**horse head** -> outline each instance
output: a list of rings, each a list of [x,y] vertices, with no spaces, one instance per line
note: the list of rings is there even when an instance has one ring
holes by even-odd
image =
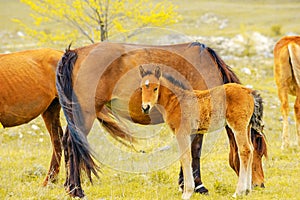
[[[159,66],[157,66],[154,72],[154,73],[151,71],[145,71],[143,67],[141,66],[139,67],[140,73],[140,75],[142,79],[141,83],[142,97],[142,112],[145,114],[149,114],[149,113],[153,107],[154,107],[158,100],[160,84],[160,80],[159,80],[162,74]]]

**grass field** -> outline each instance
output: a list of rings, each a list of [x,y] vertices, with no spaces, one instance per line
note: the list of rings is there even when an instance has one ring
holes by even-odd
[[[246,32],[255,31],[276,39],[289,32],[300,33],[299,23],[300,17],[300,1],[289,1],[270,0],[264,1],[232,1],[228,0],[210,1],[177,1],[172,1],[179,6],[178,10],[183,17],[183,21],[169,28],[182,32],[187,35],[216,36],[232,37]],[[265,189],[256,188],[251,194],[240,199],[300,199],[299,189],[300,177],[300,147],[293,146],[284,151],[280,150],[281,140],[281,125],[279,107],[279,102],[276,92],[276,86],[273,79],[273,58],[266,58],[259,60],[253,58],[245,57],[238,59],[227,59],[226,63],[232,67],[244,84],[251,85],[260,92],[264,99],[265,113],[265,133],[267,137],[269,152],[269,159],[264,159],[265,181]],[[62,166],[58,182],[45,188],[41,186],[48,167],[52,150],[48,134],[41,118],[21,126],[7,129],[0,129],[0,199],[39,199],[44,200],[53,199],[70,199],[65,193],[63,185],[65,177],[65,170]],[[181,194],[178,190],[177,183],[179,162],[174,162],[162,170],[145,173],[130,173],[117,170],[103,164],[99,179],[94,178],[94,185],[90,184],[87,178],[83,176],[83,187],[89,199],[180,199]],[[202,179],[209,190],[210,195],[206,196],[194,194],[191,199],[230,199],[235,190],[237,177],[228,164],[228,144],[225,132],[221,132],[206,137],[206,144],[213,140],[212,146],[205,146],[202,158]],[[10,22],[10,18],[21,18],[29,22],[29,10],[16,0],[9,1],[0,0],[0,35],[1,41],[0,52],[21,50],[35,47],[33,41],[18,36],[19,27]],[[204,23],[201,17],[210,12],[221,20],[228,19],[228,23],[225,28],[219,29],[220,22]],[[295,142],[295,131],[291,104],[291,140]],[[274,36],[272,29],[275,25],[281,27],[281,35]],[[246,67],[250,70],[251,74],[244,73],[242,69]],[[97,125],[92,134],[100,134]],[[214,48],[214,43],[209,43],[210,47]],[[64,117],[61,121],[65,127]],[[105,151],[107,157],[111,156]]]

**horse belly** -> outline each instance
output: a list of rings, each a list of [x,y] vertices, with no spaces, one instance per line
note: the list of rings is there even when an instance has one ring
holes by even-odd
[[[54,93],[50,92],[48,94],[44,92],[38,91],[33,92],[27,91],[28,93],[19,94],[15,93],[11,93],[10,95],[5,95],[2,93],[0,97],[0,120],[1,124],[5,127],[11,127],[27,123],[38,116],[45,111],[50,104],[54,98]]]

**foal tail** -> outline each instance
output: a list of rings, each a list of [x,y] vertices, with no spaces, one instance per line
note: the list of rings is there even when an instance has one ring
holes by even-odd
[[[252,93],[252,94],[254,98],[254,111],[250,121],[251,127],[251,139],[254,147],[257,151],[260,156],[264,156],[267,157],[267,145],[265,136],[263,132],[264,125],[263,120],[263,101],[260,95],[254,90]]]
[[[86,172],[92,183],[91,172],[98,178],[97,170],[98,172],[99,168],[93,159],[92,150],[87,140],[86,136],[83,132],[81,128],[83,121],[81,113],[81,109],[76,96],[73,90],[73,82],[72,78],[73,74],[73,69],[75,62],[77,58],[77,52],[70,50],[70,45],[61,59],[58,64],[57,70],[56,81],[56,87],[58,92],[60,103],[61,105],[68,124],[66,132],[64,136],[63,141],[65,152],[65,157],[66,161],[70,159],[70,176],[80,177],[80,168],[83,168]]]

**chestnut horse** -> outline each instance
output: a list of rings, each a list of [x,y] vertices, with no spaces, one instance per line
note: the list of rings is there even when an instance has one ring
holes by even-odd
[[[60,111],[61,107],[58,98],[57,91],[55,85],[55,74],[58,61],[62,58],[63,52],[47,48],[41,49],[29,50],[5,54],[0,54],[0,123],[4,128],[21,125],[27,123],[32,120],[41,115],[48,131],[50,135],[53,149],[49,170],[44,180],[43,185],[46,186],[50,180],[50,182],[56,182],[59,171],[62,152],[61,141],[63,133],[60,121]],[[110,132],[113,136],[118,135],[119,129],[116,122],[111,118],[109,116],[109,111],[104,109],[101,118],[103,126],[106,130]]]
[[[300,36],[285,36],[279,40],[276,44],[274,48],[274,73],[275,79],[277,86],[278,92],[278,96],[281,103],[281,111],[283,118],[282,144],[281,148],[283,149],[289,146],[289,124],[288,119],[289,111],[288,94],[296,96],[294,107],[294,113],[296,124],[296,130],[297,134],[296,139],[298,145],[300,145]]]
[[[181,165],[182,165],[184,176],[184,187],[182,199],[189,199],[194,191],[194,186],[192,167],[189,135],[196,133],[202,134],[218,130],[226,126],[227,130],[231,130],[234,134],[238,149],[239,154],[239,158],[241,162],[238,182],[234,196],[246,194],[251,191],[252,183],[252,177],[253,147],[251,142],[250,129],[254,129],[263,136],[263,123],[262,119],[263,113],[263,107],[261,98],[256,91],[249,89],[239,84],[233,83],[222,86],[215,87],[209,90],[190,90],[184,84],[167,74],[162,74],[161,66],[156,66],[155,71],[145,71],[143,67],[147,66],[140,66],[142,101],[142,111],[147,115],[155,106],[163,116],[164,120],[175,134],[179,148]]]
[[[60,106],[55,85],[55,74],[57,63],[62,56],[63,52],[51,49],[35,49],[0,55],[0,123],[5,127],[11,127],[27,123],[32,120],[41,115],[50,134],[53,150],[49,170],[43,184],[47,185],[48,181],[55,181],[59,170],[62,151],[61,144],[61,138],[63,134],[60,122]]]
[[[193,88],[201,90],[231,82],[239,82],[238,78],[217,54],[212,49],[197,42],[183,44],[159,46],[151,46],[128,44],[122,44],[104,42],[83,47],[73,50],[68,49],[65,53],[60,62],[57,71],[57,87],[61,104],[67,120],[68,126],[63,138],[64,151],[66,156],[67,178],[65,183],[65,187],[68,193],[72,196],[83,197],[84,193],[81,187],[80,172],[81,166],[87,173],[91,181],[91,171],[97,176],[97,171],[98,167],[95,162],[91,153],[91,149],[86,138],[90,130],[95,119],[100,119],[103,106],[109,103],[114,99],[125,102],[121,105],[129,106],[123,110],[115,110],[114,112],[121,116],[125,117],[136,123],[145,124],[154,124],[163,123],[161,115],[153,114],[152,116],[143,114],[141,110],[137,105],[141,105],[141,92],[139,89],[139,79],[137,66],[146,63],[159,63],[170,66],[170,73],[175,73],[179,74],[187,80]],[[255,132],[251,132],[253,142],[255,150],[254,155],[255,160],[253,163],[253,184],[263,187],[264,178],[262,166],[262,157],[266,152],[266,144],[263,137]],[[207,192],[207,190],[202,184],[200,173],[200,154],[203,135],[198,134],[192,142],[192,146],[193,168],[196,188],[196,192],[202,191]],[[236,143],[232,132],[227,131],[230,142],[230,165],[239,175],[239,161]],[[130,134],[123,133],[119,135],[130,141],[133,139]],[[180,173],[179,184],[183,185],[182,170]]]

